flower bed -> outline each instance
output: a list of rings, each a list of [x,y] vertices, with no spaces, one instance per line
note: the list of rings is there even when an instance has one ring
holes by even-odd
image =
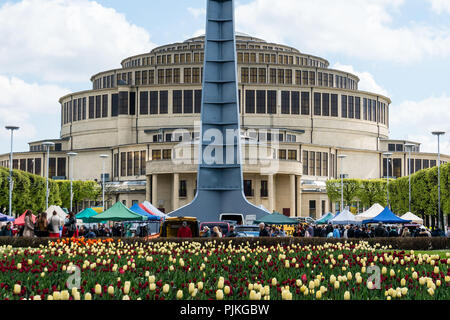
[[[249,243],[226,240],[202,242],[190,241],[178,242],[160,241],[127,243],[121,240],[107,239],[90,240],[80,239],[65,239],[32,248],[15,248],[11,246],[0,246],[0,299],[91,300],[155,299],[234,300],[320,300],[329,299],[338,300],[433,299],[450,300],[450,287],[449,254],[444,257],[394,250],[380,244],[370,245],[366,242],[328,243],[317,245],[282,244],[266,245],[256,242]],[[379,267],[381,288],[376,290],[377,280],[369,280],[372,266]],[[79,287],[73,289],[70,284],[75,285],[79,278]]]

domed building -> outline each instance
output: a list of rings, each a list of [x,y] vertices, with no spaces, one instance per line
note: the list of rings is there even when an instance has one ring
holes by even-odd
[[[335,212],[339,204],[329,202],[324,181],[340,177],[341,172],[350,178],[373,179],[387,176],[387,160],[382,155],[391,150],[390,177],[408,176],[408,155],[404,144],[414,144],[412,172],[436,165],[437,154],[421,153],[419,142],[389,140],[389,111],[391,100],[383,95],[358,90],[359,77],[347,72],[330,69],[328,60],[305,53],[288,46],[272,43],[243,34],[237,34],[236,41],[238,65],[239,99],[243,153],[244,190],[249,202],[291,216],[317,218],[328,212]],[[121,64],[121,68],[98,73],[91,78],[92,89],[67,95],[61,98],[61,136],[51,150],[49,176],[58,179],[72,178],[82,180],[102,180],[102,153],[107,155],[105,174],[110,204],[120,200],[129,207],[136,202],[149,201],[167,213],[192,202],[196,192],[198,143],[202,92],[204,49],[204,35],[178,43],[161,46],[148,53],[126,58]],[[14,168],[45,175],[46,154],[42,145],[43,141],[31,142],[29,152],[15,153]],[[74,173],[69,173],[68,151],[79,153],[74,159]],[[8,166],[8,154],[0,156],[0,165]],[[450,157],[443,155],[442,162],[450,161]],[[341,154],[348,156],[344,160],[338,159]],[[257,147],[257,158],[251,149]]]

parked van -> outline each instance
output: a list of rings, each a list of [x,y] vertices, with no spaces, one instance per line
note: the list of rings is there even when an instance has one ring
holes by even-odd
[[[167,238],[177,238],[178,229],[181,228],[183,222],[187,222],[188,226],[192,232],[192,237],[195,238],[199,237],[199,228],[197,218],[193,217],[173,217],[165,219],[160,228],[160,237]]]

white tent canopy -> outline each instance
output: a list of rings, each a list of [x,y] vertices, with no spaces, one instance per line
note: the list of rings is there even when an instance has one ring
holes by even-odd
[[[47,212],[47,219],[50,220],[53,216],[53,212],[55,211],[57,212],[57,216],[64,222],[65,218],[66,220],[67,214],[58,206],[51,206],[47,209],[46,214]]]
[[[166,217],[167,215],[162,212],[150,203],[151,202],[145,201],[143,204],[144,208],[145,207],[155,215],[161,217]]]
[[[328,221],[328,223],[335,224],[345,225],[352,224],[362,224],[360,223],[362,222],[357,220],[355,215],[354,215],[348,210],[346,209],[343,211],[338,215],[332,219]]]
[[[422,225],[423,225],[423,219],[417,216],[410,212],[409,212],[400,217],[402,218],[401,219],[407,220],[411,220],[411,222],[416,223]]]
[[[380,205],[381,204],[375,203],[373,206],[366,211],[356,216],[357,221],[361,221],[371,219],[379,215],[385,208]]]

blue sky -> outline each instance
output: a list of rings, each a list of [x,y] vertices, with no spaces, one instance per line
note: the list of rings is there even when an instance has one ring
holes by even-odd
[[[435,139],[429,131],[437,129],[449,132],[441,145],[443,151],[450,155],[450,0],[277,0],[241,0],[236,2],[236,18],[237,30],[271,41],[291,45],[301,51],[326,58],[332,67],[354,72],[361,78],[360,89],[388,95],[392,99],[391,114],[391,137],[422,142],[424,151],[436,151]],[[67,93],[91,88],[90,76],[100,71],[119,67],[120,61],[127,56],[149,51],[156,46],[184,40],[200,33],[204,27],[206,0],[99,0],[95,2],[87,0],[34,0],[8,1],[0,0],[0,97],[0,125],[17,124],[21,126],[15,146],[16,151],[28,150],[27,141],[59,137],[59,97]],[[8,131],[0,129],[0,154],[9,151]]]

